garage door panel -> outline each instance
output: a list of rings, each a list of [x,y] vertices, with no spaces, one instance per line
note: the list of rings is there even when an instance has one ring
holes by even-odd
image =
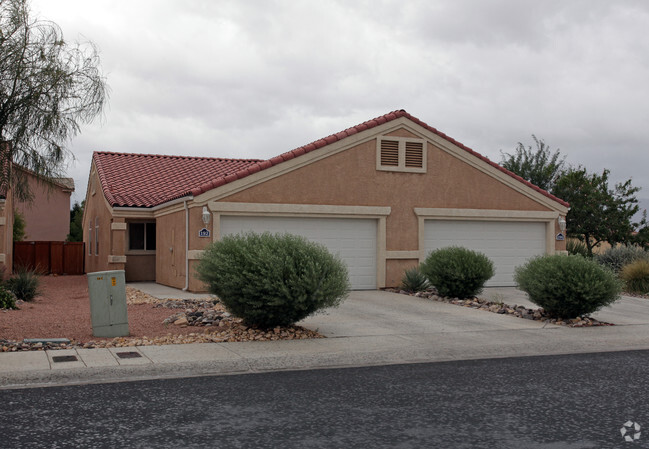
[[[352,288],[359,290],[376,288],[376,241],[377,227],[376,220],[368,219],[338,218],[321,218],[235,216],[221,216],[221,236],[246,232],[254,232],[289,233],[302,236],[311,241],[323,244],[331,252],[340,256],[343,261],[347,264]]]
[[[461,246],[486,254],[494,263],[496,273],[492,279],[488,281],[487,286],[511,286],[515,285],[513,278],[515,268],[523,264],[531,257],[545,253],[545,224],[541,222],[509,222],[487,221],[453,220],[426,220],[424,234],[424,247],[427,255],[432,250],[450,246]]]

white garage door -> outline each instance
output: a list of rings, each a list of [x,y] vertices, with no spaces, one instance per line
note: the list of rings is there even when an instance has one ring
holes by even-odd
[[[376,289],[376,247],[377,223],[374,219],[321,218],[272,217],[237,216],[221,216],[221,235],[225,235],[251,231],[259,233],[265,232],[278,233],[289,233],[302,236],[312,241],[320,243],[327,247],[332,253],[338,254],[348,267],[352,288],[356,290],[371,289]]]
[[[485,285],[490,286],[515,286],[513,278],[515,267],[523,264],[531,257],[544,254],[546,246],[545,239],[546,223],[538,222],[514,222],[451,220],[425,220],[425,238],[424,246],[427,254],[433,250],[449,246],[461,246],[483,253],[493,261],[495,268],[495,276]]]

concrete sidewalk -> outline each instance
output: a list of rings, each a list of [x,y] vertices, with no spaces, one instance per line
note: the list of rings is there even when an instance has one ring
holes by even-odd
[[[533,355],[544,355],[639,349],[649,349],[649,300],[626,297],[597,314],[598,319],[619,325],[588,328],[573,328],[558,326],[382,291],[352,292],[347,301],[340,307],[304,320],[301,325],[318,331],[329,338],[324,339],[263,342],[217,343],[98,349],[85,349],[0,353],[0,384],[3,388],[172,377],[178,377],[302,369],[408,363]],[[514,289],[487,289],[482,297],[525,306],[524,294]],[[155,285],[131,285],[160,297],[182,298],[187,293]]]

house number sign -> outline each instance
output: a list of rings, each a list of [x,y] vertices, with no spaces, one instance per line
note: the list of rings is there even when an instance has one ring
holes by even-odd
[[[199,231],[198,236],[201,238],[206,238],[210,237],[211,233],[210,232],[207,228],[203,228]]]

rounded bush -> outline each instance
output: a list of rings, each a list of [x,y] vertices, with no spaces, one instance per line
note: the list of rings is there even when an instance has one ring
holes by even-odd
[[[644,260],[649,261],[649,253],[641,248],[636,246],[631,246],[619,245],[621,246],[612,247],[601,253],[595,255],[595,261],[618,274],[625,265],[627,265],[638,260]]]
[[[350,287],[346,265],[338,257],[334,256],[322,245],[311,242],[302,237],[288,234],[261,234],[250,233],[224,237],[207,248],[197,267],[198,278],[207,284],[210,292],[218,296],[230,313],[241,318],[248,325],[264,328],[291,325],[323,308],[338,306],[348,294]]]
[[[638,260],[624,266],[620,272],[619,276],[624,282],[626,291],[634,293],[643,294],[649,293],[649,261],[645,260]]]
[[[526,292],[532,302],[541,307],[550,315],[563,318],[573,318],[586,314],[593,313],[602,307],[610,304],[617,300],[621,292],[622,284],[613,272],[600,266],[594,261],[578,255],[548,255],[534,258],[515,270],[515,281],[520,289]]]
[[[440,295],[448,297],[467,298],[472,297],[481,292],[486,281],[490,279],[495,274],[493,263],[484,254],[460,247],[449,247],[432,251],[421,266],[421,271],[425,274],[432,285],[436,288]]]

